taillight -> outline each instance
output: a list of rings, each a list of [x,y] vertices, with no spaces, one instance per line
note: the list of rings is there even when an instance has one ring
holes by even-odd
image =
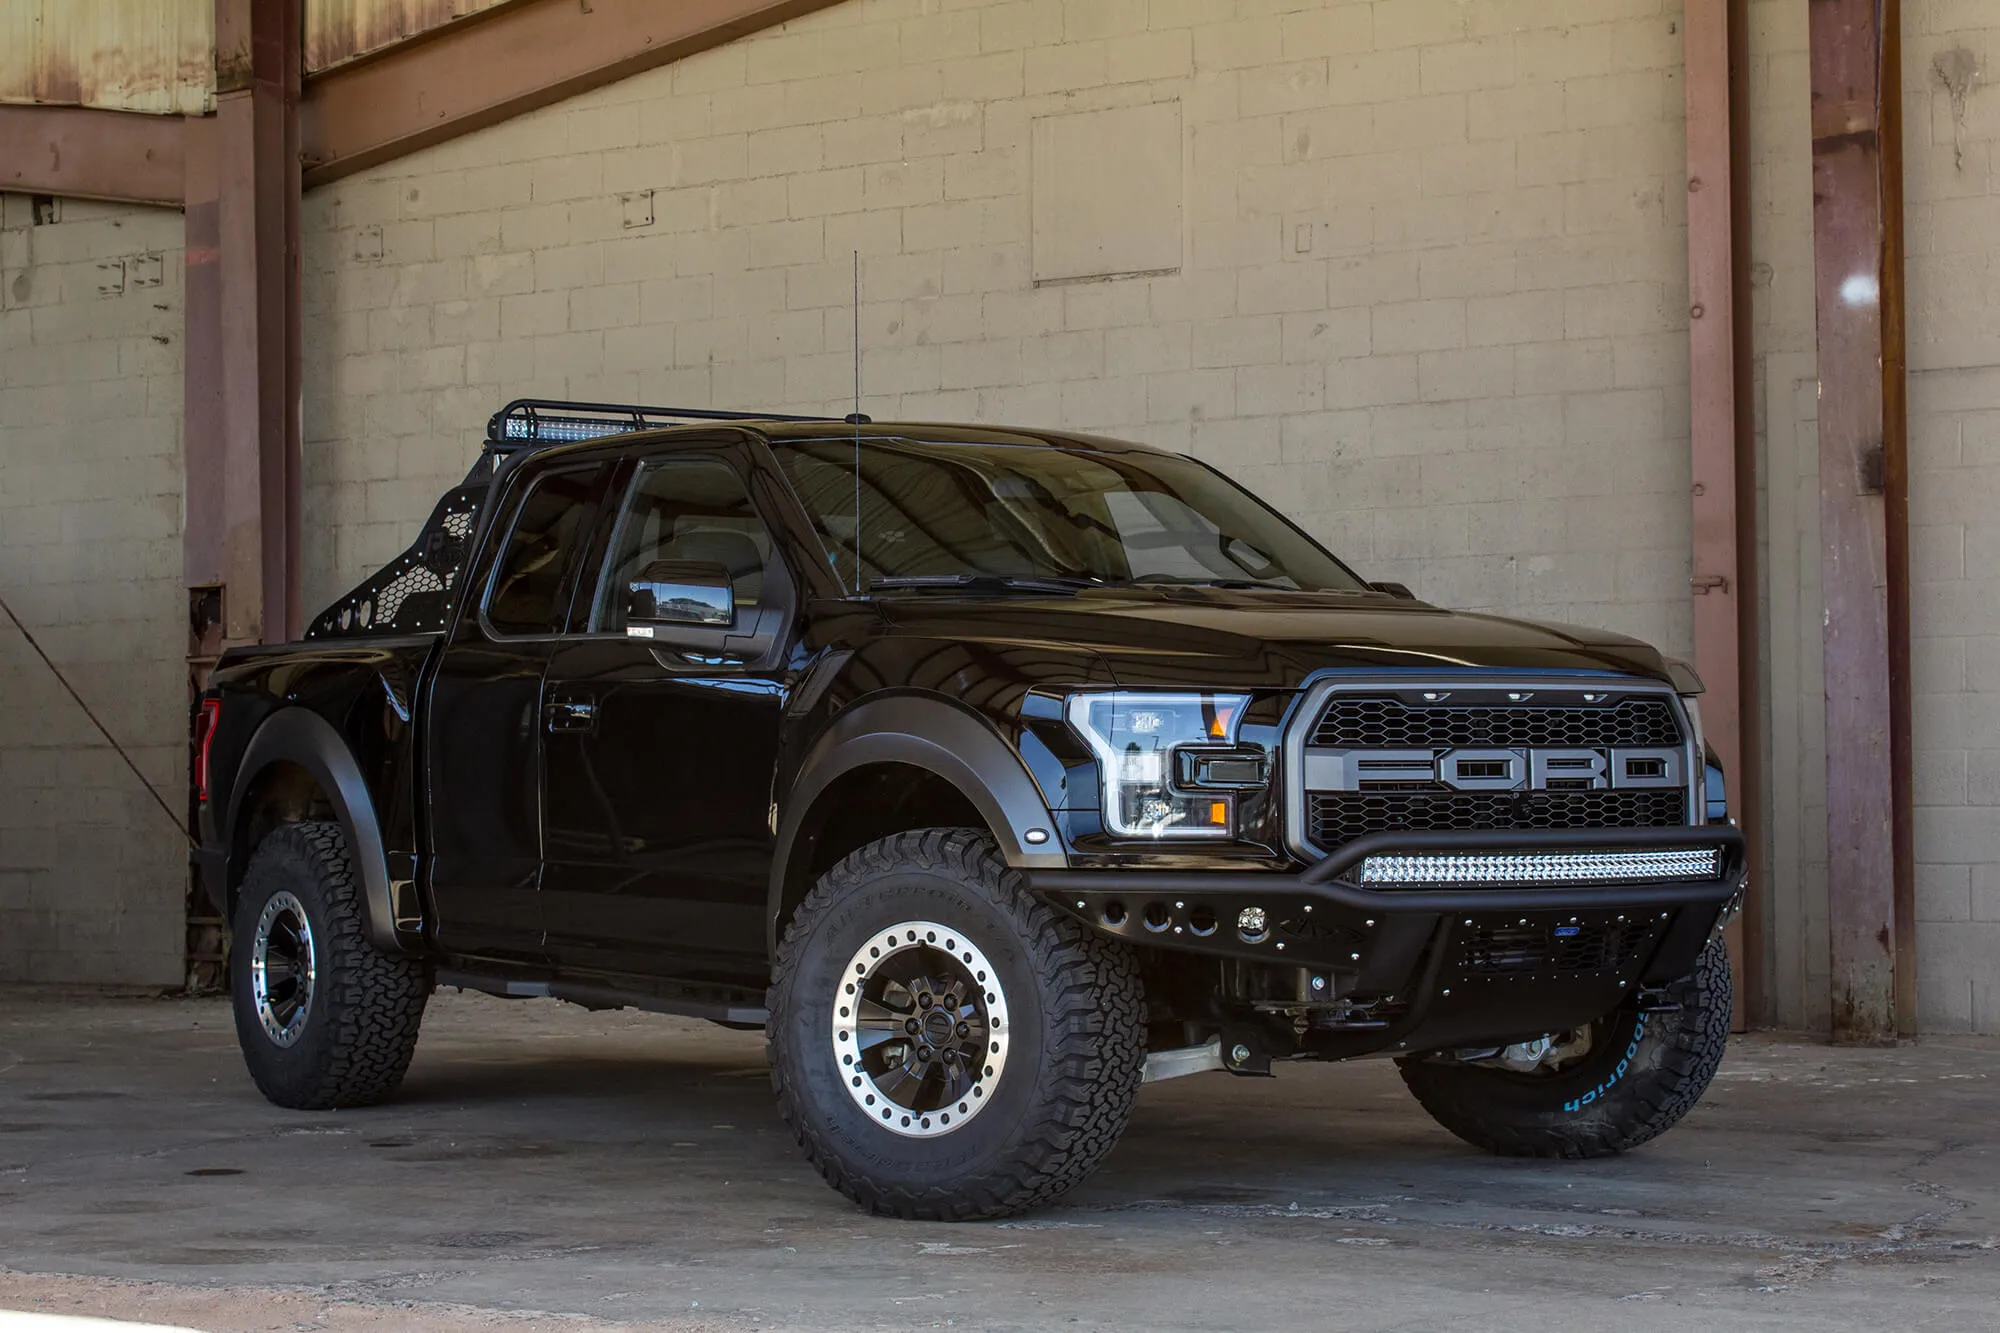
[[[210,754],[219,719],[220,701],[216,699],[201,700],[197,726],[198,730],[196,743],[195,784],[199,801],[206,804],[210,798]]]

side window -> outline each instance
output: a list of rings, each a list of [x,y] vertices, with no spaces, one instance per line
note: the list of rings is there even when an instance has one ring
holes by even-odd
[[[496,632],[513,635],[532,635],[558,632],[568,609],[562,595],[569,558],[583,531],[600,468],[592,467],[552,472],[536,479],[518,510],[495,572],[486,605],[486,620]]]
[[[660,459],[644,466],[635,480],[599,586],[593,631],[621,633],[626,625],[626,591],[628,584],[652,563],[663,560],[719,564],[729,571],[739,618],[757,608],[763,598],[766,571],[772,556],[772,539],[736,470],[717,458],[689,456]]]

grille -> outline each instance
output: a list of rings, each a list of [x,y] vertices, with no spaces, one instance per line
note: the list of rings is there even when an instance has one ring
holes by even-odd
[[[1650,922],[1630,921],[1560,926],[1573,933],[1558,937],[1558,924],[1515,925],[1472,929],[1459,938],[1459,966],[1464,973],[1487,973],[1525,971],[1553,968],[1560,971],[1602,971],[1626,968],[1635,963],[1652,929]]]
[[[1321,716],[1311,744],[1346,748],[1575,747],[1659,747],[1681,745],[1683,738],[1670,704],[1659,698],[1625,699],[1614,705],[1407,705],[1395,697],[1336,696]]]
[[[1311,793],[1308,803],[1308,838],[1325,852],[1370,833],[1407,830],[1577,829],[1679,826],[1686,823],[1686,794],[1678,789],[1464,792],[1442,787],[1428,791]]]

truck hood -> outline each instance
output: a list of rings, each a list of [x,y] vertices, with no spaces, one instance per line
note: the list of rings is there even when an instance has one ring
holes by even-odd
[[[1294,688],[1322,669],[1396,669],[1438,673],[1483,669],[1553,672],[1610,672],[1668,680],[1665,658],[1640,640],[1597,630],[1454,611],[1377,594],[1359,595],[1164,587],[1092,589],[1073,597],[976,597],[930,592],[878,598],[889,634],[1073,651],[1099,658],[1116,684],[1129,687]]]

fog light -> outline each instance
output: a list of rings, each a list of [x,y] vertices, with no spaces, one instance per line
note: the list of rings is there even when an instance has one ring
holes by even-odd
[[[1265,910],[1260,907],[1246,907],[1239,912],[1237,927],[1239,935],[1247,942],[1256,942],[1265,936],[1267,928],[1267,918]]]

